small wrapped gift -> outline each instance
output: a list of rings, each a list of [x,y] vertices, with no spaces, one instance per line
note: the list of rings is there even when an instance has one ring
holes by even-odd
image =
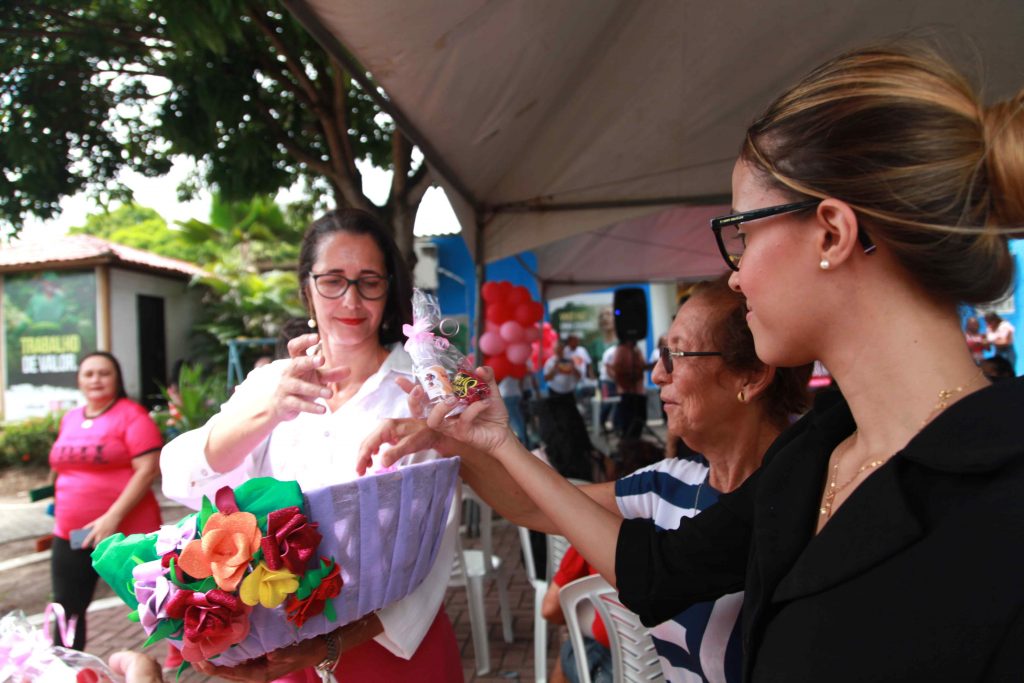
[[[63,609],[59,604],[53,603],[47,606],[41,628],[33,627],[22,611],[14,611],[0,618],[0,683],[111,683],[122,680],[112,672],[101,659],[89,654],[69,649],[74,639],[75,618],[66,621]],[[53,646],[51,636],[51,619],[56,622],[58,632],[65,647]]]
[[[302,494],[296,482],[264,478],[251,479],[233,490],[224,486],[211,501],[205,497],[200,511],[154,533],[125,537],[119,533],[103,541],[93,553],[93,566],[133,611],[129,618],[139,621],[149,636],[146,646],[165,638],[180,649],[186,662],[210,660],[220,666],[231,666],[333,630],[406,596],[420,584],[431,569],[443,536],[458,474],[457,457],[411,465]]]
[[[403,325],[403,332],[407,338],[404,348],[409,353],[413,363],[413,371],[426,393],[432,404],[452,398],[458,400],[447,415],[452,416],[461,412],[470,404],[486,397],[489,392],[488,385],[475,374],[467,359],[458,348],[450,344],[446,338],[433,333],[434,328],[444,328],[439,305],[436,297],[415,288],[412,302],[413,325]]]

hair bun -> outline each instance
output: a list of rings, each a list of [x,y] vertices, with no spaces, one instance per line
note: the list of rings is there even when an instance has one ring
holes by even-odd
[[[1024,236],[1024,89],[1013,97],[997,103],[985,109],[982,117],[987,154],[987,164],[992,210],[990,223],[1001,228],[1011,230],[1015,236]]]

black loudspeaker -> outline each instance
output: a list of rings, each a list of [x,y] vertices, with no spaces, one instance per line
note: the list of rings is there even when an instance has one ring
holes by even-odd
[[[640,288],[622,288],[615,290],[613,304],[616,334],[619,340],[638,340],[646,337],[648,328],[646,295],[644,290]]]

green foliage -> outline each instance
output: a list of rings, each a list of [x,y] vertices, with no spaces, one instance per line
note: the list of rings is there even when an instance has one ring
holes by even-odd
[[[190,244],[206,250],[207,256],[195,262],[205,266],[217,263],[234,270],[243,271],[268,270],[267,266],[294,269],[306,221],[295,220],[299,215],[281,209],[270,196],[257,196],[244,200],[228,200],[220,193],[215,193],[212,204],[209,223],[193,219],[179,224],[181,239]]]
[[[165,440],[169,440],[178,434],[200,427],[219,411],[220,406],[227,398],[225,374],[220,372],[212,373],[206,370],[199,364],[183,364],[180,370],[177,389],[167,387],[162,391],[166,407],[151,412],[151,416],[164,435]]]
[[[282,209],[270,197],[255,197],[247,201],[228,201],[215,193],[209,223],[192,219],[173,230],[152,210],[129,203],[107,213],[89,215],[84,226],[72,229],[73,233],[89,234],[156,253],[193,262],[204,268],[209,275],[195,279],[192,285],[203,289],[202,303],[191,342],[191,359],[221,367],[226,364],[226,341],[240,337],[276,337],[283,323],[291,317],[303,314],[294,273],[306,215],[303,206]]]
[[[99,237],[117,243],[169,257],[183,260],[200,265],[214,258],[216,243],[190,241],[182,231],[169,228],[165,220],[154,210],[129,202],[111,211],[87,215],[85,226],[77,226],[69,229],[69,234],[84,234]]]
[[[49,454],[57,435],[63,413],[52,413],[44,417],[30,418],[22,421],[7,423],[0,430],[0,468],[18,466],[47,467]]]
[[[279,0],[212,0],[203,3],[174,0],[58,0],[45,2],[0,2],[0,221],[18,228],[26,213],[47,219],[59,211],[59,199],[90,187],[104,203],[130,198],[116,176],[126,168],[150,177],[166,174],[173,156],[180,153],[200,161],[201,175],[178,190],[186,195],[205,185],[217,188],[229,201],[274,193],[301,180],[308,188],[328,186],[338,204],[379,211],[363,194],[356,160],[368,160],[378,167],[402,169],[382,216],[412,216],[426,187],[427,165],[411,163],[411,147],[348,74],[311,38]],[[411,239],[411,223],[399,229]]]

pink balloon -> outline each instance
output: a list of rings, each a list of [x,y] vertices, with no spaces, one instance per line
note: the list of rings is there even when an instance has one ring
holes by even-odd
[[[492,332],[486,332],[481,336],[479,345],[483,353],[489,356],[494,356],[502,354],[506,348],[506,342],[498,333]]]
[[[525,341],[530,342],[535,342],[541,339],[542,334],[539,328],[535,325],[532,325],[525,328],[524,337]]]
[[[500,334],[502,339],[509,343],[516,343],[522,341],[524,336],[524,329],[519,323],[513,320],[509,320],[501,324]]]
[[[529,343],[518,343],[509,345],[506,349],[506,356],[513,365],[518,365],[526,362],[529,358],[533,349]]]
[[[489,320],[485,320],[485,332],[491,332],[498,333],[500,330],[500,325]]]

